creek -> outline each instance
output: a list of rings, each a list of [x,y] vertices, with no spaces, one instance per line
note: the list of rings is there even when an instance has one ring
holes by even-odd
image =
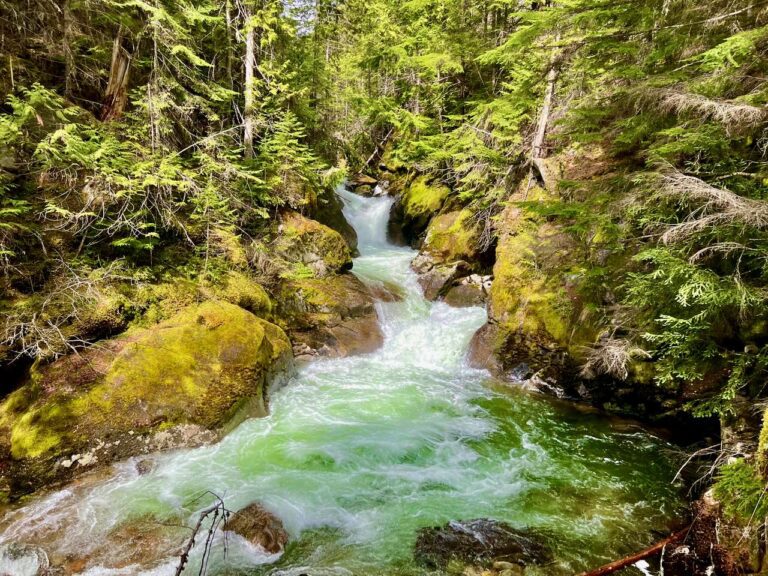
[[[653,542],[683,508],[678,489],[670,483],[675,471],[668,454],[669,445],[630,422],[609,418],[493,381],[485,371],[470,368],[464,361],[471,336],[487,320],[484,308],[454,308],[425,300],[409,264],[416,252],[387,243],[385,230],[392,199],[385,197],[365,198],[341,189],[345,214],[358,233],[360,254],[352,271],[364,280],[398,287],[402,301],[376,304],[385,339],[383,347],[367,355],[309,362],[288,385],[272,393],[269,417],[247,420],[216,445],[155,455],[153,471],[140,476],[133,459],[113,467],[107,478],[46,494],[9,513],[3,521],[1,541],[37,542],[58,556],[94,554],[99,547],[128,545],[109,535],[134,520],[151,517],[160,522],[193,524],[200,510],[212,502],[207,490],[221,496],[232,511],[258,500],[282,520],[292,539],[282,557],[266,555],[235,535],[218,535],[208,567],[211,574],[319,575],[324,574],[425,574],[426,570],[413,562],[412,550],[418,529],[457,520],[492,518],[543,533],[554,551],[555,564],[526,570],[526,574],[568,574],[612,560]],[[151,565],[142,560],[119,569],[91,565],[82,572],[91,576],[172,575],[178,559],[170,555]],[[196,574],[201,550],[197,547],[186,574]]]

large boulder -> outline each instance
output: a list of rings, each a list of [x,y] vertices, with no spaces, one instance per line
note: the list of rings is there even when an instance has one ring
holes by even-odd
[[[343,213],[342,207],[342,203],[337,194],[333,190],[325,189],[318,196],[317,201],[310,214],[315,220],[341,234],[353,255],[357,254],[357,249],[358,241],[356,232],[346,219]]]
[[[350,249],[347,243],[340,233],[314,220],[305,217],[295,212],[288,212],[282,215],[279,233],[274,243],[274,247],[277,254],[289,262],[303,266],[309,269],[314,276],[322,277],[350,269],[352,265],[352,259]]]
[[[380,327],[371,290],[351,273],[331,277],[287,280],[282,286],[280,296],[280,316],[291,336],[297,356],[316,356],[341,357],[374,351],[383,344],[383,334]]]
[[[234,532],[247,540],[252,544],[261,548],[268,553],[274,554],[282,552],[288,541],[289,536],[280,519],[266,509],[258,503],[253,503],[232,514],[224,525],[224,530]]]
[[[544,564],[552,560],[552,553],[541,536],[531,531],[517,529],[503,522],[486,519],[478,519],[467,521],[454,521],[439,527],[425,528],[419,531],[414,550],[415,560],[432,569],[445,569],[449,563],[456,562],[466,565],[490,566],[497,562],[502,562],[519,565]]]
[[[446,263],[461,260],[472,262],[477,262],[481,255],[480,228],[469,210],[463,209],[440,214],[432,218],[429,223],[421,251],[428,253],[437,261]]]
[[[131,330],[122,336],[33,370],[31,381],[7,397],[0,407],[0,428],[4,455],[3,470],[7,473],[12,496],[54,480],[63,479],[92,466],[159,448],[169,448],[212,441],[222,432],[248,416],[266,414],[268,384],[289,368],[292,358],[290,341],[280,328],[235,305],[221,301],[210,301],[190,307],[154,327]]]
[[[572,271],[573,260],[578,261],[578,249],[572,237],[557,226],[549,223],[532,221],[515,205],[511,204],[502,214],[499,226],[499,237],[493,274],[494,278],[489,297],[489,326],[476,336],[486,344],[492,344],[492,355],[484,353],[471,357],[476,365],[483,365],[480,359],[494,357],[492,362],[483,366],[496,371],[508,372],[522,363],[529,364],[546,377],[556,379],[572,375],[576,368],[577,358],[597,337],[596,329],[581,299],[578,288],[579,275]],[[471,347],[476,350],[485,347],[475,344]]]
[[[388,224],[388,236],[391,241],[397,244],[418,247],[428,226],[430,221],[441,209],[450,194],[450,190],[444,185],[430,181],[427,176],[420,176],[406,186],[392,207]]]

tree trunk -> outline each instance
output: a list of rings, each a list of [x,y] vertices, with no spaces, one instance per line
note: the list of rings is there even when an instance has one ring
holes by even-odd
[[[250,159],[254,157],[253,141],[254,137],[254,71],[256,63],[255,44],[255,32],[250,22],[250,13],[247,9],[245,13],[247,25],[244,63],[245,73],[244,100],[244,130],[243,135],[244,153],[245,159]]]
[[[124,48],[123,44],[122,31],[119,31],[114,41],[109,79],[103,101],[101,116],[101,120],[106,121],[114,120],[120,117],[124,110],[127,100],[127,92],[131,59],[131,54]]]

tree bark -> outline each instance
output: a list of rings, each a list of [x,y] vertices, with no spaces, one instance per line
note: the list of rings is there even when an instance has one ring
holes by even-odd
[[[603,576],[611,574],[645,559],[655,555],[661,553],[667,545],[681,540],[686,536],[690,528],[690,526],[673,534],[667,538],[635,554],[610,563],[596,569],[581,574],[578,576]]]
[[[123,44],[122,31],[119,31],[114,41],[109,78],[103,101],[101,116],[101,120],[106,121],[115,120],[121,116],[127,102],[127,92],[131,59],[131,54],[124,48]]]
[[[254,150],[253,146],[255,121],[254,116],[254,72],[256,63],[255,44],[255,32],[250,22],[250,10],[245,10],[246,24],[246,38],[244,64],[245,72],[244,99],[244,130],[243,134],[244,156],[247,160],[254,157]]]

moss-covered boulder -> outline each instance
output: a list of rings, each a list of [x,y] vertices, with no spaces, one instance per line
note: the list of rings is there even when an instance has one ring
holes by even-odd
[[[310,269],[313,274],[320,277],[350,269],[352,265],[351,253],[346,241],[338,232],[314,220],[305,217],[295,212],[288,212],[282,215],[279,233],[274,244],[277,254],[288,261],[305,266]]]
[[[441,209],[451,191],[444,185],[429,180],[428,176],[419,176],[409,183],[392,206],[388,228],[388,236],[391,242],[403,245],[419,246],[430,221]]]
[[[273,305],[269,295],[263,287],[250,276],[241,272],[231,271],[226,277],[222,285],[214,290],[212,294],[225,301],[234,304],[259,316],[267,316],[271,313]]]
[[[352,254],[356,256],[358,241],[356,231],[349,223],[343,213],[343,206],[341,200],[333,190],[325,189],[318,195],[316,203],[312,208],[310,212],[311,217],[326,226],[340,233],[345,240]]]
[[[471,263],[476,262],[480,256],[480,228],[472,218],[472,212],[465,209],[439,214],[430,220],[421,251],[428,253],[436,261],[448,263],[463,260]]]
[[[358,278],[350,273],[324,278],[294,279],[285,282],[280,290],[278,317],[289,333],[294,344],[294,353],[300,357],[320,356],[341,357],[373,351],[383,343],[383,334],[379,325],[371,290]]]
[[[507,372],[524,363],[546,376],[557,379],[576,370],[574,356],[578,356],[596,337],[596,330],[589,315],[589,308],[584,305],[578,291],[578,249],[572,237],[557,226],[544,221],[532,221],[519,208],[511,204],[502,215],[499,228],[499,237],[489,301],[489,313],[490,323],[477,334],[471,348],[473,362],[499,372]]]
[[[7,397],[0,407],[0,426],[12,492],[19,493],[55,479],[64,478],[95,463],[114,460],[162,446],[167,447],[215,438],[202,432],[209,430],[223,431],[249,415],[264,415],[266,411],[266,389],[273,378],[288,368],[292,357],[290,343],[282,329],[235,305],[221,301],[211,301],[189,308],[152,328],[137,328],[118,338],[44,366],[35,366],[30,382]]]

